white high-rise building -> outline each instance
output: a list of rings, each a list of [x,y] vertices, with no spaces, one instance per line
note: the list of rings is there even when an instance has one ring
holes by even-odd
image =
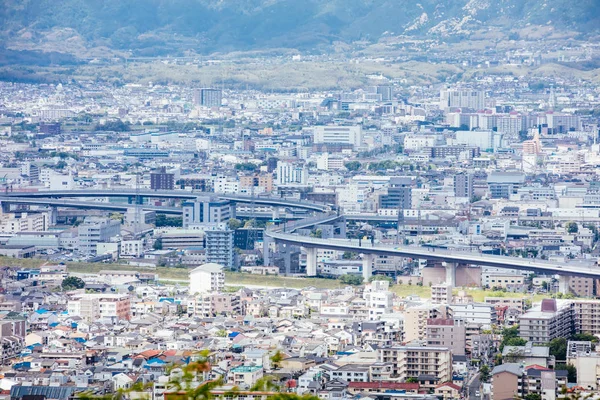
[[[277,161],[277,178],[276,183],[280,185],[293,183],[294,184],[306,184],[308,180],[308,171],[305,165],[287,161]]]
[[[468,108],[476,110],[484,109],[485,105],[485,92],[480,90],[466,89],[445,89],[440,92],[440,109],[457,108]]]
[[[361,126],[339,126],[330,125],[326,126],[314,126],[314,143],[330,143],[349,144],[355,147],[359,147],[362,143],[363,138]]]
[[[216,293],[222,291],[225,286],[225,278],[222,265],[214,263],[208,263],[197,267],[190,271],[190,278],[189,293],[192,294]]]

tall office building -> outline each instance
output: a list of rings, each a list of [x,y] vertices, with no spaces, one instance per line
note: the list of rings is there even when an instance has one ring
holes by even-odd
[[[355,147],[359,147],[362,143],[362,130],[361,126],[339,126],[330,125],[326,126],[314,126],[314,143],[320,144],[321,143],[330,143],[349,144]]]
[[[107,218],[95,217],[86,217],[83,223],[78,226],[78,232],[79,250],[84,254],[93,255],[97,255],[97,244],[100,243],[107,242],[112,238],[120,234],[120,221]]]
[[[205,197],[207,198],[199,198],[195,201],[187,201],[182,204],[183,214],[183,228],[188,228],[190,224],[207,223],[223,223],[228,222],[230,218],[235,218],[235,207],[229,200],[219,200],[215,198]]]
[[[201,89],[196,89],[194,92],[194,104],[207,107],[220,107],[222,103],[222,90],[218,89],[206,88]]]
[[[308,171],[305,165],[287,161],[277,161],[277,178],[276,183],[280,185],[289,184],[306,184],[308,180]]]
[[[456,197],[463,197],[471,199],[474,195],[473,180],[473,176],[470,174],[458,174],[454,176],[454,193]]]
[[[150,184],[152,190],[173,190],[175,182],[173,173],[167,173],[165,167],[163,167],[158,170],[154,172],[151,172],[150,176],[151,180],[151,186]]]
[[[393,90],[392,86],[377,86],[377,93],[381,95],[381,101],[391,101],[393,98]]]
[[[480,90],[466,89],[443,89],[440,93],[440,109],[457,108],[468,108],[476,110],[484,109],[485,105],[485,92]]]
[[[379,197],[379,208],[388,209],[411,209],[412,205],[412,186],[413,180],[409,177],[391,177],[387,193]]]

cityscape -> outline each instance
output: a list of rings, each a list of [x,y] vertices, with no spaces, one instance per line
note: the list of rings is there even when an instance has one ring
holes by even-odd
[[[498,26],[486,30],[472,19],[490,6],[471,1],[461,9],[473,18],[436,25],[420,36],[407,35],[430,26],[429,4],[402,33],[381,32],[381,37],[340,38],[324,51],[322,42],[307,51],[270,46],[230,49],[229,37],[209,37],[225,49],[182,53],[144,55],[127,29],[118,35],[131,49],[118,48],[115,34],[106,43],[94,36],[76,62],[69,60],[80,42],[68,38],[64,55],[53,41],[75,34],[64,27],[57,37],[10,32],[0,51],[0,400],[148,399],[309,400],[509,400],[600,399],[600,104],[600,44],[596,37],[561,30],[553,23],[503,33],[506,37],[491,39]],[[169,44],[201,40],[171,32]],[[135,40],[162,41],[138,29]],[[37,54],[42,61],[22,63]]]

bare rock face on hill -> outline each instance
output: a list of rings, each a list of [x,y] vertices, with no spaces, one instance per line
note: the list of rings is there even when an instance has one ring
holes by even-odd
[[[148,56],[183,53],[187,51],[205,52],[276,48],[315,49],[336,42],[350,42],[358,40],[376,41],[384,35],[407,35],[462,39],[468,38],[473,32],[492,29],[508,32],[534,25],[543,25],[582,35],[597,34],[600,16],[600,2],[593,0],[568,1],[560,0],[305,0],[101,0],[94,1],[75,0],[4,0],[0,12],[0,40],[7,48],[17,49],[59,51],[85,56],[85,49],[104,48],[119,52]],[[55,48],[62,42],[62,49]]]

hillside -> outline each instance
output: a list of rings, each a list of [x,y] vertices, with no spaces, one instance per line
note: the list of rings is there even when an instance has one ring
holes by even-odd
[[[375,41],[385,34],[467,38],[472,31],[490,27],[499,27],[507,32],[529,25],[552,25],[558,30],[562,29],[586,34],[597,32],[600,20],[600,3],[596,0],[581,0],[573,3],[562,0],[422,0],[418,2],[409,0],[146,0],[3,0],[0,9],[0,40],[9,49],[55,51],[89,56],[94,54],[90,49],[124,52],[139,56],[174,55],[272,48],[321,49],[336,41],[349,42],[362,39]]]

